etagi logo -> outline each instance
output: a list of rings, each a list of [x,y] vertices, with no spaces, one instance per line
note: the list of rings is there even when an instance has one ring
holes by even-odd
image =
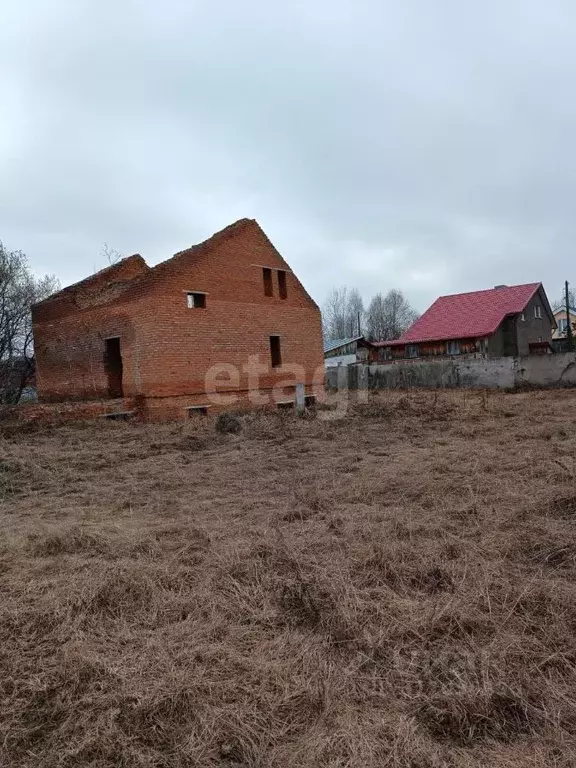
[[[246,363],[240,366],[225,362],[213,364],[206,373],[204,380],[205,393],[210,403],[221,408],[231,408],[246,400],[252,405],[260,407],[277,406],[291,400],[296,401],[296,391],[299,384],[304,386],[307,398],[312,396],[317,404],[332,407],[318,410],[318,418],[325,420],[334,420],[344,417],[348,411],[351,400],[348,384],[348,372],[343,366],[336,394],[328,395],[325,384],[325,365],[318,366],[314,371],[311,379],[304,366],[294,363],[286,363],[274,368],[262,361],[259,355],[250,355]],[[359,380],[359,385],[355,393],[354,402],[367,402],[368,391]]]

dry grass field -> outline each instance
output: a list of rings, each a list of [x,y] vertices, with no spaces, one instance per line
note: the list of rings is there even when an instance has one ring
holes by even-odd
[[[576,394],[571,390],[517,394],[447,393],[389,394],[355,407],[340,421],[278,413],[242,415],[240,433],[217,433],[213,417],[183,424],[88,423],[55,427],[0,423],[0,765],[20,767],[179,768],[185,766],[237,768],[395,768],[571,766],[576,765]]]

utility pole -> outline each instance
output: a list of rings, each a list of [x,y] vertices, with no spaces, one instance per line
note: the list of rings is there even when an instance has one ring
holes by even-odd
[[[574,341],[571,322],[570,313],[569,285],[568,281],[565,281],[565,305],[567,325],[567,339],[569,351],[572,351],[574,348]]]
[[[358,334],[359,336],[362,335],[361,332],[361,323],[360,316],[360,312],[359,310],[357,314],[358,318]]]

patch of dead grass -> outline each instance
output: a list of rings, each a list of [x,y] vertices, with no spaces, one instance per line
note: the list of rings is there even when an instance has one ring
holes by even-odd
[[[0,423],[0,763],[18,768],[240,766],[244,768],[445,768],[568,766],[576,763],[576,478],[576,444],[565,424],[576,417],[576,402],[569,392],[484,393],[448,392],[387,392],[351,406],[345,419],[326,420],[337,411],[321,408],[304,420],[289,412],[238,412],[217,432],[212,415],[182,425],[100,424],[34,426]]]

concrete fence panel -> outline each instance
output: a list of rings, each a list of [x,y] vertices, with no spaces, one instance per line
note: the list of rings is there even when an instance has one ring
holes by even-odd
[[[457,387],[499,389],[511,389],[518,386],[529,385],[540,387],[576,386],[576,353],[518,357],[482,358],[460,358],[433,360],[404,361],[385,364],[359,364],[340,367],[327,371],[328,386],[337,389],[371,389],[375,390],[399,388],[452,388]]]
[[[516,385],[526,384],[545,387],[552,386],[576,386],[576,353],[566,353],[557,355],[537,356],[530,356],[517,358],[516,365]]]

